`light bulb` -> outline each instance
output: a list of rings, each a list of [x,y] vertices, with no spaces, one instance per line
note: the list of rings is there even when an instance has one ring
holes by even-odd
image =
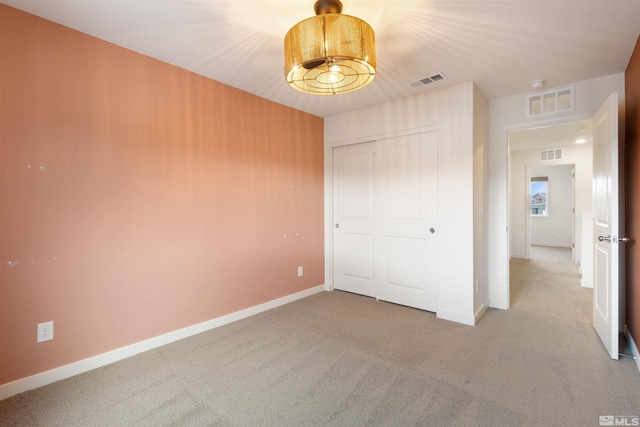
[[[342,80],[343,78],[342,73],[343,75],[342,70],[339,66],[334,63],[329,68],[329,81],[332,83],[336,83]]]

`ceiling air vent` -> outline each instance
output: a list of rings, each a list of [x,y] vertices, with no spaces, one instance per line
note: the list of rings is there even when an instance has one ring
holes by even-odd
[[[415,81],[409,83],[407,84],[413,88],[423,87],[421,86],[423,86],[441,81],[448,79],[445,75],[441,73],[438,73],[431,76],[419,79]]]
[[[557,160],[562,159],[562,149],[553,149],[549,150],[546,150],[540,151],[540,161]]]

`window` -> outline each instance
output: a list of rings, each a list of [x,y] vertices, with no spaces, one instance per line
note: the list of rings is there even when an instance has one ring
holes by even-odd
[[[548,216],[548,177],[532,177],[530,183],[530,216]]]

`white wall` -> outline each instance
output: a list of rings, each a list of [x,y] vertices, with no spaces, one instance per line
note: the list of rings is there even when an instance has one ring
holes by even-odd
[[[509,307],[509,218],[508,187],[509,181],[508,158],[508,131],[580,119],[591,118],[610,94],[615,92],[619,93],[620,111],[624,111],[624,73],[612,75],[574,83],[574,110],[540,119],[526,118],[526,94],[517,95],[490,100],[489,121],[490,119],[488,155],[488,235],[488,285],[490,306],[505,309]]]
[[[333,286],[332,258],[332,224],[331,175],[332,147],[420,132],[427,127],[438,131],[438,214],[436,230],[438,238],[438,317],[467,324],[475,324],[474,290],[474,179],[482,184],[484,177],[474,176],[474,128],[473,124],[474,84],[469,82],[393,102],[327,118],[324,125],[325,145],[325,220],[326,279],[329,286]],[[478,278],[486,292],[484,278]],[[477,208],[482,209],[479,202]]]
[[[594,243],[593,222],[593,212],[586,212],[581,215],[580,222],[582,241],[580,242],[581,252],[580,268],[581,278],[581,287],[593,288],[593,261],[594,253],[593,248]]]

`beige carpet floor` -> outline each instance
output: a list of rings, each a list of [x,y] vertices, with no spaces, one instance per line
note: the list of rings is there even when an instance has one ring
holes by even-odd
[[[640,415],[640,375],[633,360],[611,361],[591,326],[591,291],[580,288],[575,265],[537,260],[513,260],[512,265],[512,308],[508,311],[489,309],[475,328],[437,319],[434,314],[339,291],[321,293],[252,317],[11,398],[0,401],[0,426],[39,426],[446,426],[598,426],[600,415]]]

